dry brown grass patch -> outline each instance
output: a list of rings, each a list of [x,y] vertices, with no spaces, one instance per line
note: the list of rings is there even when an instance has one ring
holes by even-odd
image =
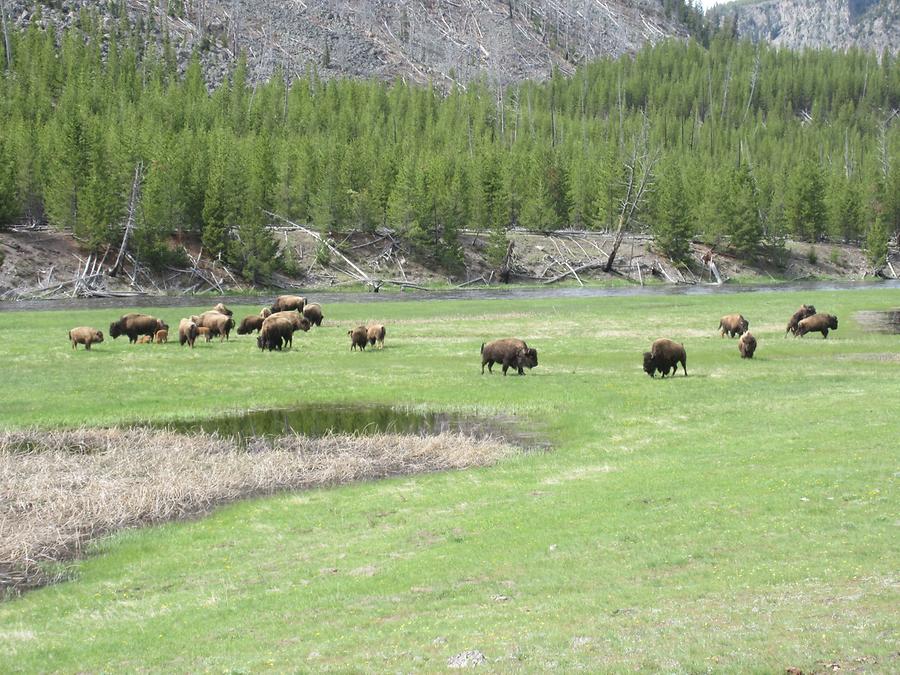
[[[16,591],[57,580],[62,573],[48,571],[48,563],[68,560],[80,555],[86,542],[117,530],[195,516],[223,503],[255,495],[411,474],[488,465],[516,450],[497,440],[480,440],[448,433],[425,437],[389,434],[371,436],[337,435],[316,438],[294,435],[271,438],[256,438],[243,445],[231,438],[205,434],[187,435],[148,429],[90,429],[67,431],[21,431],[0,433],[0,592]]]

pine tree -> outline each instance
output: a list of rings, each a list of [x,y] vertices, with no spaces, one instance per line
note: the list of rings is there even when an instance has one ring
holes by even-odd
[[[690,251],[691,228],[684,186],[680,168],[673,162],[661,168],[656,197],[655,217],[652,227],[656,245],[672,260],[682,261],[687,259]]]
[[[800,162],[790,178],[785,198],[785,217],[789,228],[796,238],[814,241],[826,231],[827,217],[824,182],[817,164],[808,160]]]
[[[883,268],[886,263],[888,251],[888,232],[881,214],[879,212],[876,216],[873,222],[868,229],[866,237],[866,257],[870,264],[877,270]]]

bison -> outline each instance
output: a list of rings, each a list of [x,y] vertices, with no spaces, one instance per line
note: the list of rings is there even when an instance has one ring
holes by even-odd
[[[233,316],[233,311],[228,308],[222,303],[217,303],[212,311],[215,311],[228,316]]]
[[[280,295],[275,300],[271,308],[271,313],[277,313],[283,311],[297,310],[301,312],[306,304],[306,298],[300,296],[290,295]]]
[[[301,330],[305,332],[309,331],[311,325],[309,320],[298,311],[285,311],[272,313],[267,319],[271,319],[272,317],[288,319],[294,327],[294,330]]]
[[[379,349],[383,349],[384,340],[386,332],[384,325],[378,324],[372,324],[367,327],[367,338],[369,346],[375,346],[377,341]]]
[[[146,335],[145,335],[138,337],[137,344],[150,344],[154,341],[153,340],[152,336]]]
[[[187,318],[183,318],[179,323],[179,342],[182,347],[186,343],[192,348],[194,347],[194,343],[198,335],[198,328],[195,322]]]
[[[492,374],[492,367],[495,362],[502,364],[502,372],[505,377],[510,366],[515,368],[519,375],[525,376],[523,368],[532,368],[538,365],[537,349],[529,348],[523,340],[510,338],[497,340],[481,345],[481,352],[482,360],[481,369],[482,375],[487,364],[489,373]]]
[[[816,310],[814,306],[804,304],[793,314],[786,327],[785,338],[789,332],[795,336],[797,335],[798,326],[800,321],[816,314]]]
[[[92,344],[104,342],[103,332],[90,327],[76,327],[68,332],[68,337],[72,344],[72,350],[77,349],[77,344],[84,344],[86,350],[90,350]]]
[[[823,339],[827,339],[829,330],[837,330],[838,326],[838,318],[829,314],[816,314],[800,321],[798,325],[796,335],[801,337],[810,332],[819,332],[823,334]]]
[[[302,311],[303,316],[307,319],[314,325],[318,327],[320,326],[324,317],[320,305],[314,303],[312,304],[305,305]]]
[[[348,331],[348,336],[350,336],[351,342],[350,350],[352,351],[358,348],[360,351],[364,351],[366,347],[368,338],[368,332],[366,326],[358,326],[355,328]]]
[[[643,370],[653,378],[658,371],[664,377],[672,371],[673,377],[680,362],[687,377],[686,364],[686,353],[683,345],[665,338],[660,338],[652,343],[650,352],[643,352]]]
[[[212,339],[212,334],[209,328],[204,326],[197,326],[197,336],[204,338],[206,342],[210,342]],[[197,323],[192,321],[195,325]]]
[[[748,331],[743,334],[740,339],[738,345],[740,353],[742,358],[753,358],[757,345],[757,339]]]
[[[109,331],[110,336],[114,339],[121,335],[127,335],[130,343],[136,342],[139,336],[144,335],[152,338],[158,330],[168,330],[168,325],[155,317],[148,315],[134,313],[130,313],[122,316],[119,320],[110,324]]]
[[[216,336],[220,336],[220,341],[229,339],[230,331],[234,328],[235,322],[230,316],[221,313],[215,310],[211,310],[203,313],[198,316],[189,317],[197,324],[198,328],[208,328],[210,332],[210,338]]]
[[[749,322],[740,314],[732,314],[721,317],[719,325],[719,329],[722,337],[727,333],[732,338],[736,335],[741,335],[747,331],[749,327]]]
[[[283,347],[288,347],[292,346],[292,338],[294,330],[294,326],[288,319],[280,317],[269,317],[264,322],[257,339],[257,346],[262,350],[282,350]]]
[[[242,320],[240,325],[237,329],[237,334],[242,335],[249,334],[255,331],[261,330],[265,318],[258,315],[248,315]]]

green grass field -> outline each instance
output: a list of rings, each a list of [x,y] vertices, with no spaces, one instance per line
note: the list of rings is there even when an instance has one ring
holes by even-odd
[[[177,344],[128,346],[126,337],[74,353],[65,339],[68,328],[87,324],[103,329],[124,310],[0,314],[0,377],[5,384],[0,427],[92,425],[214,416],[224,411],[318,402],[375,402],[410,408],[515,415],[523,428],[539,428],[554,441],[552,452],[524,455],[487,468],[295,493],[230,505],[201,520],[124,533],[97,542],[69,581],[0,604],[0,671],[440,671],[459,652],[479,650],[494,670],[784,671],[788,666],[814,671],[832,663],[879,672],[900,671],[900,541],[897,481],[900,452],[900,336],[865,333],[853,318],[855,311],[900,307],[900,290],[545,300],[395,302],[326,305],[326,326],[296,337],[293,352],[261,354],[248,336],[182,350]],[[521,336],[539,350],[540,366],[525,377],[480,376],[479,345],[488,338]],[[689,376],[652,380],[641,371],[641,353],[661,335],[685,342]],[[804,301],[839,317],[840,328],[828,337],[781,338],[787,318]],[[717,336],[718,317],[742,311],[760,342],[756,360],[741,360],[735,341]],[[389,326],[383,352],[350,353],[347,329],[369,319]],[[192,309],[150,310],[174,326]],[[236,319],[258,308],[235,308]]]

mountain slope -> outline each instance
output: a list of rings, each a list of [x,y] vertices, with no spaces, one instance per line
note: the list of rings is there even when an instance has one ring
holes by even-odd
[[[885,49],[896,52],[900,49],[900,0],[764,0],[747,2],[737,2],[718,7],[709,13],[714,20],[735,20],[738,34],[756,41],[765,40],[777,45],[795,49],[828,47],[843,50],[854,46],[880,52]]]
[[[455,0],[451,1],[319,0],[182,0],[178,2],[127,0],[123,5],[133,22],[170,35],[183,62],[195,47],[203,47],[203,61],[214,82],[237,51],[245,49],[252,79],[267,78],[279,64],[289,73],[301,73],[314,66],[324,78],[339,76],[397,78],[447,85],[483,77],[502,83],[549,76],[554,66],[568,73],[583,60],[636,52],[641,46],[672,36],[684,37],[688,33],[673,11],[665,12],[662,0]],[[103,12],[106,22],[122,9],[117,4],[69,0],[39,3],[44,20],[51,18],[59,25],[74,22],[78,9],[89,8]],[[12,21],[20,26],[28,23],[34,14],[33,1],[7,0]],[[159,11],[159,6],[173,8],[169,14]]]

